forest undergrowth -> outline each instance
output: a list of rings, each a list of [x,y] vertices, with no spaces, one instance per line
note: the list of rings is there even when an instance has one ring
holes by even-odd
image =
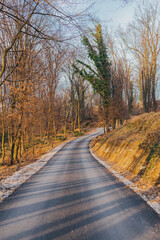
[[[56,147],[61,144],[76,137],[78,137],[89,133],[95,130],[95,128],[93,128],[87,127],[89,128],[84,128],[82,132],[79,133],[78,130],[73,133],[69,132],[67,133],[65,139],[63,135],[64,134],[58,134],[56,138],[56,141],[55,139],[49,140],[48,139],[44,137],[42,140],[40,140],[39,136],[35,142],[34,146],[30,145],[28,149],[21,157],[17,163],[16,161],[13,165],[9,165],[10,154],[10,150],[6,151],[6,163],[5,165],[1,164],[2,159],[0,157],[0,181],[5,179],[9,176],[11,176],[14,172],[19,170],[24,167],[39,160],[42,156],[51,151]],[[8,160],[8,165],[7,163]]]

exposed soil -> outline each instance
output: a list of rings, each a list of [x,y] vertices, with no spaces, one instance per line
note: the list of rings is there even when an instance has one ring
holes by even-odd
[[[145,114],[135,117],[128,121],[122,126],[106,135],[103,135],[98,137],[92,141],[91,146],[94,153],[108,164],[115,170],[125,177],[135,183],[143,194],[147,196],[148,199],[160,202],[160,112],[156,113],[151,113]]]

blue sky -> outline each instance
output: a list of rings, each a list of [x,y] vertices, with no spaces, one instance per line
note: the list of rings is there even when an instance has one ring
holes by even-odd
[[[134,1],[134,0],[127,4],[123,4],[121,0],[98,0],[95,5],[94,7],[95,11],[95,15],[102,21],[103,21],[110,25],[117,26],[120,24],[122,25],[126,25],[132,18],[134,14],[134,10],[137,4],[137,1]]]
[[[145,3],[149,1],[152,2],[156,1],[154,0],[129,0],[131,1],[127,4],[125,4],[124,5],[123,0],[97,0],[95,5],[94,6],[95,15],[102,21],[106,22],[107,25],[110,24],[114,27],[118,26],[119,24],[123,26],[126,26],[132,19],[133,18],[136,7],[142,2]]]

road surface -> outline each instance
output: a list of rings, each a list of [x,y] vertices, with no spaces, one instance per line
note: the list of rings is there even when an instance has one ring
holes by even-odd
[[[52,239],[71,240],[142,240],[160,240],[160,233],[158,230],[160,226],[160,219],[156,213],[141,199],[136,194],[121,183],[93,158],[89,151],[89,143],[94,134],[92,134],[74,140],[63,147],[54,157],[50,159],[46,166],[33,176],[10,196],[10,197],[0,204],[0,239],[10,240],[25,239],[39,240],[43,239],[48,240]]]

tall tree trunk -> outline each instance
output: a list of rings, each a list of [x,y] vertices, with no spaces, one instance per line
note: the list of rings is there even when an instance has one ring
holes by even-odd
[[[74,132],[75,132],[77,121],[78,111],[76,107],[76,113],[74,123]]]
[[[15,143],[14,151],[13,155],[14,161],[15,162],[19,163],[18,157],[19,143],[19,138]]]
[[[106,116],[105,109],[104,105],[102,106],[103,110],[103,131],[105,135],[107,131],[106,122]]]
[[[79,134],[81,132],[81,128],[80,119],[80,101],[78,97],[77,109],[78,115],[78,124]]]
[[[157,107],[156,99],[155,94],[155,75],[152,80],[152,96],[153,106],[153,110],[156,111]]]
[[[12,142],[11,150],[11,154],[10,165],[13,165],[14,161],[14,154],[15,144],[16,143]]]
[[[32,128],[32,150],[33,156],[35,154],[34,141],[34,128]]]
[[[57,140],[57,136],[56,123],[55,114],[55,110],[53,108],[53,126],[54,136],[55,142]]]
[[[5,134],[4,119],[4,108],[3,99],[3,95],[1,100],[2,106],[2,163],[4,166],[5,162]],[[2,86],[1,89],[2,91]]]
[[[24,138],[25,135],[25,139],[27,137],[25,133],[27,132],[25,129],[24,131],[21,138],[21,154],[23,154],[26,150]]]
[[[147,100],[146,91],[146,84],[145,79],[144,72],[142,69],[142,91],[143,103],[144,111],[147,112],[147,107],[146,98]]]

